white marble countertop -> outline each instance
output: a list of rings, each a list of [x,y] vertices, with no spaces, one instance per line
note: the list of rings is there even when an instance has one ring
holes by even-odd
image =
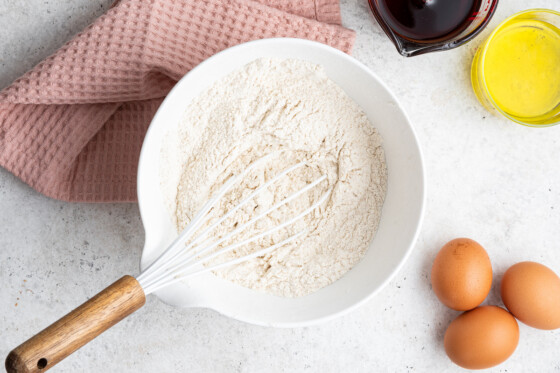
[[[560,273],[560,126],[546,129],[527,128],[489,114],[480,106],[470,88],[469,67],[475,50],[489,31],[510,14],[528,8],[544,7],[560,10],[559,0],[502,0],[488,29],[468,45],[454,50],[407,59],[398,55],[369,12],[366,0],[343,0],[343,24],[358,32],[354,56],[375,71],[391,88],[404,105],[418,133],[425,157],[428,185],[428,198],[424,225],[413,253],[401,272],[380,294],[356,311],[326,324],[301,329],[272,329],[243,324],[206,309],[175,309],[150,296],[144,309],[107,332],[52,370],[60,372],[105,371],[133,372],[214,371],[419,372],[461,371],[446,358],[442,340],[446,326],[458,313],[441,305],[430,290],[429,273],[435,253],[448,239],[467,235],[483,244],[492,259],[496,284],[507,267],[520,260],[536,260]],[[8,351],[125,273],[136,274],[144,238],[136,204],[73,204],[56,201],[42,196],[0,168],[0,356],[6,356]],[[0,0],[0,88],[6,85],[58,47],[107,8],[111,0]],[[540,331],[520,324],[521,336],[517,350],[508,361],[490,371],[497,372],[560,372],[560,331]],[[496,285],[485,303],[501,305]]]

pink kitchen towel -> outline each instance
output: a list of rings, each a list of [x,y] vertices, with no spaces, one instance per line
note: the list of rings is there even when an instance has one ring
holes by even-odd
[[[104,15],[53,54],[0,93],[0,165],[40,192],[53,198],[71,201],[100,202],[136,202],[136,172],[141,145],[147,128],[160,103],[178,79],[206,58],[228,47],[251,40],[272,37],[298,37],[322,42],[349,53],[355,38],[354,32],[340,26],[339,0],[120,0]]]

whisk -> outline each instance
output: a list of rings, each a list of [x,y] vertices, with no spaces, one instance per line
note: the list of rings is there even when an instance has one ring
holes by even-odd
[[[12,350],[6,359],[6,368],[8,372],[42,372],[50,368],[112,326],[144,305],[146,295],[177,282],[211,271],[241,263],[257,257],[264,256],[304,235],[306,230],[301,230],[276,243],[247,255],[216,264],[209,264],[212,259],[270,235],[293,224],[311,213],[327,200],[330,194],[329,189],[306,209],[285,221],[254,236],[230,243],[234,237],[268,215],[302,195],[326,180],[326,175],[321,176],[253,217],[222,236],[216,238],[211,235],[223,222],[265,190],[290,173],[307,165],[303,161],[287,168],[257,188],[235,206],[213,222],[209,220],[211,211],[216,207],[221,198],[252,171],[256,167],[269,160],[272,153],[255,161],[241,173],[230,177],[218,191],[205,203],[171,245],[136,278],[126,275],[68,314]]]

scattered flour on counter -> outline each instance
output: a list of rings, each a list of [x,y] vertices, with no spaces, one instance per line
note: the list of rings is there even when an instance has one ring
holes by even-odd
[[[308,230],[305,235],[265,256],[238,265],[215,271],[216,275],[240,285],[281,296],[294,297],[307,295],[339,279],[363,257],[377,229],[386,192],[387,172],[381,138],[360,107],[347,96],[343,90],[328,78],[321,66],[298,60],[258,59],[219,80],[190,103],[180,124],[169,132],[162,147],[162,157],[165,161],[160,176],[165,198],[179,231],[185,227],[197,211],[228,178],[243,171],[249,164],[267,154],[273,154],[271,159],[250,173],[239,186],[225,196],[212,214],[214,220],[230,209],[257,187],[295,163],[305,161],[307,165],[290,174],[223,223],[213,235],[219,237],[324,174],[328,178],[316,187],[248,229],[232,241],[237,241],[277,225],[304,210],[330,189],[330,197],[314,212],[292,226],[215,259],[215,263],[247,254],[271,245],[303,229]]]

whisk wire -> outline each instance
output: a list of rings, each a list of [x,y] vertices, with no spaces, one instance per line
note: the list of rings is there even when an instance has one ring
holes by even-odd
[[[188,264],[194,259],[208,252],[237,234],[241,233],[245,229],[264,217],[307,191],[326,179],[325,174],[319,178],[263,212],[259,214],[209,245],[193,253],[171,267],[166,269],[167,272],[173,271]],[[255,241],[263,237],[263,236],[271,234],[291,224],[302,217],[303,215],[300,214],[294,218],[257,235],[245,240],[226,247],[228,252],[236,248]],[[213,254],[209,257],[206,257],[205,260],[209,260],[220,254],[226,250],[223,249]],[[310,212],[318,206],[314,205],[306,211]]]
[[[205,220],[203,219],[219,200],[238,180],[246,175],[253,168],[258,164],[265,160],[268,156],[256,161],[242,173],[231,178],[220,189],[203,207],[195,216],[183,231],[164,253],[153,262],[138,278],[139,282],[147,281],[156,274],[164,270],[163,263],[179,260],[190,252],[190,249],[202,238],[209,232],[214,229],[240,208],[246,204],[264,189],[276,182],[281,178],[305,164],[301,162],[288,168],[255,190],[241,202],[210,226],[205,229],[197,236],[185,247],[185,244],[191,236],[192,233],[196,231]],[[168,255],[172,255],[171,257],[166,259]]]
[[[241,173],[230,178],[203,206],[183,231],[164,252],[141,273],[137,278],[146,295],[178,281],[203,273],[240,263],[269,253],[281,246],[293,241],[304,234],[306,230],[301,231],[275,244],[247,255],[220,263],[200,268],[201,264],[244,245],[248,244],[273,233],[292,224],[310,213],[326,201],[332,191],[330,190],[323,194],[316,202],[299,214],[278,225],[244,240],[234,243],[214,252],[210,252],[227,240],[243,231],[248,227],[319,184],[327,178],[323,175],[261,213],[247,221],[213,242],[206,236],[257,195],[289,173],[303,166],[306,162],[300,162],[286,169],[262,185],[257,188],[239,203],[218,219],[200,232],[191,241],[190,239],[209,218],[209,213],[229,190],[259,164],[272,156],[270,154],[255,161]]]
[[[171,284],[208,272],[230,266],[241,263],[254,258],[268,254],[276,249],[289,243],[306,233],[306,231],[304,230],[293,235],[278,243],[245,256],[212,266],[202,268],[196,271],[180,276],[177,275],[168,281],[162,282],[160,284],[154,283],[153,285],[149,285],[144,290],[146,294],[152,293]]]
[[[230,178],[223,185],[201,208],[195,215],[191,221],[166,250],[162,253],[138,276],[137,280],[140,281],[150,277],[154,270],[161,267],[165,263],[174,259],[175,259],[175,256],[168,258],[169,255],[180,254],[186,249],[184,245],[190,236],[189,234],[199,228],[204,222],[202,219],[212,208],[224,194],[228,192],[234,184],[238,182],[238,180],[245,176],[259,164],[272,156],[272,154],[269,154],[255,161],[241,173]]]
[[[298,215],[276,226],[247,239],[225,247],[220,250],[202,258],[200,256],[217,246],[216,242],[198,252],[194,257],[199,259],[192,263],[181,272],[181,267],[185,267],[190,261],[185,261],[170,268],[159,277],[146,284],[148,288],[153,284],[160,283],[164,284],[175,277],[184,278],[189,269],[198,265],[204,262],[207,262],[215,257],[231,251],[239,247],[255,241],[263,237],[271,234],[291,224],[309,214],[324,202],[330,196],[330,191],[327,191],[319,200]],[[254,253],[237,259],[246,259],[236,262],[238,263],[264,254],[256,255]],[[288,237],[290,238],[298,235],[303,232],[300,232],[295,235]],[[274,247],[278,247],[278,245],[273,245]],[[267,250],[269,248],[260,250]]]

